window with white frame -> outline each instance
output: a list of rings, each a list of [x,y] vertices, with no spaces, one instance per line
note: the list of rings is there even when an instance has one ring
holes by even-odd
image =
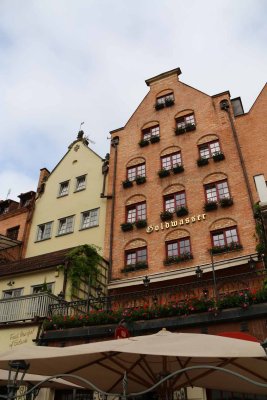
[[[36,240],[39,241],[40,241],[52,238],[51,237],[52,229],[52,222],[46,222],[48,223],[41,224],[37,226],[37,235]]]
[[[81,214],[81,230],[97,226],[99,225],[99,208],[95,209],[94,209],[86,211]]]
[[[214,155],[220,153],[221,153],[220,145],[218,140],[214,140],[216,141],[213,141],[200,145],[199,148],[200,157],[203,158],[210,158]]]
[[[133,181],[138,177],[144,177],[146,176],[146,172],[145,163],[144,163],[130,167],[127,168],[127,179],[131,181]]]
[[[14,298],[14,297],[18,297],[22,296],[23,290],[23,288],[15,288],[17,289],[4,290],[3,293],[3,299]]]
[[[82,175],[84,176],[80,176],[76,178],[76,184],[75,191],[80,191],[85,189],[86,187],[86,175]]]
[[[194,127],[195,125],[195,118],[193,113],[177,118],[176,120],[177,126],[178,129],[182,129],[186,128],[190,126],[190,127]]]
[[[46,283],[31,286],[31,290],[32,294],[36,294],[44,292],[47,292],[52,293],[53,291],[53,287],[54,283],[48,283],[44,282]]]
[[[157,96],[156,103],[157,104],[162,104],[164,105],[169,102],[174,102],[174,97],[173,93],[168,93],[168,94],[158,97]]]
[[[68,195],[69,187],[69,181],[65,181],[59,184],[59,192],[58,196],[61,197]]]
[[[146,202],[140,202],[142,203],[137,203],[129,206],[128,205],[126,209],[127,217],[127,223],[133,223],[140,220],[146,220]]]
[[[141,247],[143,248],[138,248],[126,251],[125,256],[126,260],[126,266],[133,265],[135,265],[139,263],[146,263],[147,261],[147,248],[145,247]]]
[[[216,247],[223,247],[228,246],[234,244],[239,244],[239,239],[236,227],[231,227],[229,228],[223,228],[223,229],[211,232],[212,241],[212,245]]]
[[[209,184],[205,185],[205,193],[207,202],[215,202],[221,200],[225,198],[230,198],[229,188],[228,185],[227,180],[223,180],[225,181],[216,182]]]
[[[150,127],[142,130],[143,139],[145,140],[149,140],[152,137],[159,136],[160,134],[160,129],[159,125],[155,125],[155,126]]]
[[[182,165],[181,154],[181,152],[175,152],[161,157],[161,159],[162,169],[169,170],[175,167]]]
[[[165,211],[174,212],[178,209],[186,206],[186,198],[185,191],[182,191],[175,193],[164,196],[164,207]]]
[[[168,258],[171,257],[177,257],[189,254],[191,254],[191,250],[190,239],[189,237],[185,238],[184,238],[166,242],[166,254]]]
[[[58,228],[58,235],[62,235],[66,234],[71,233],[73,232],[74,222],[74,216],[70,216],[68,217],[67,217],[59,219]]]

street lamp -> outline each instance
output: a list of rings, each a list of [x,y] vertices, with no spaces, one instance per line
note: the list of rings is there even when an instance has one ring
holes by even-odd
[[[195,272],[198,279],[201,279],[203,275],[203,270],[199,267],[201,266],[197,266],[197,267]]]
[[[7,388],[7,398],[10,399],[14,398],[16,395],[16,393],[19,388],[23,383],[24,377],[29,367],[29,363],[28,365],[24,360],[15,360],[9,362],[9,370]]]
[[[252,257],[251,255],[248,261],[248,266],[250,270],[254,270],[256,266],[256,262]]]
[[[150,283],[150,280],[147,275],[146,275],[144,279],[143,278],[143,283],[146,288],[148,288]]]

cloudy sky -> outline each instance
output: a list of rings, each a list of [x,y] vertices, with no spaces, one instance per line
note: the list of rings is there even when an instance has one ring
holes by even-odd
[[[22,192],[36,189],[40,168],[45,167],[51,170],[67,150],[68,145],[75,139],[81,122],[85,122],[83,129],[94,143],[90,147],[103,157],[109,150],[109,131],[123,126],[147,92],[144,80],[179,66],[182,70],[181,81],[212,95],[228,89],[232,97],[241,96],[245,110],[249,110],[266,81],[267,59],[266,45],[267,39],[267,27],[266,22],[267,4],[265,0],[68,0],[0,0],[0,170],[0,199],[5,199],[10,189],[9,197],[14,199]]]

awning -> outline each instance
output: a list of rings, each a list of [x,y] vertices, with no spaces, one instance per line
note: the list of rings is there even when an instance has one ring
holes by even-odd
[[[0,250],[4,250],[17,246],[21,245],[22,242],[21,241],[12,239],[7,237],[8,236],[2,235],[0,233]]]

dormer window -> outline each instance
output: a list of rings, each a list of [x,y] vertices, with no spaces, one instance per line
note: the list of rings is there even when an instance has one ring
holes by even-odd
[[[163,96],[157,97],[156,101],[156,105],[155,106],[156,110],[157,110],[161,109],[165,107],[169,107],[173,105],[174,103],[174,97],[173,93],[169,93]]]
[[[61,197],[68,195],[69,187],[69,181],[65,181],[65,182],[60,183],[59,192],[58,196]]]
[[[192,131],[196,129],[195,118],[193,113],[177,118],[176,121],[176,128],[175,132],[177,136],[178,135],[187,132]]]

